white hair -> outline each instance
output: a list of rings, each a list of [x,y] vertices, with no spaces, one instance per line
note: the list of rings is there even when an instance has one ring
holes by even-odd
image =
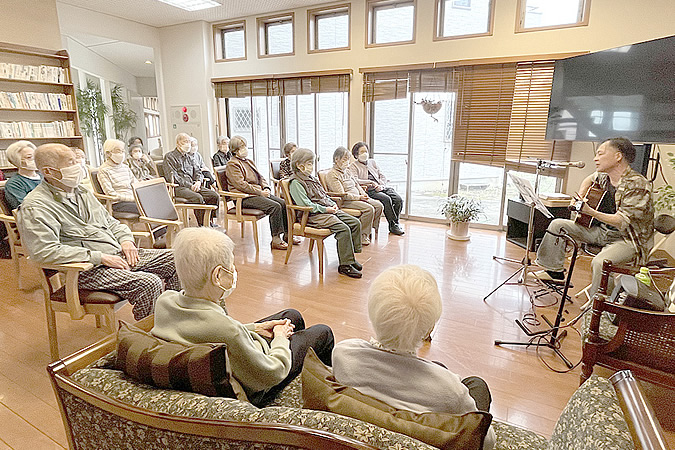
[[[9,162],[13,165],[18,168],[21,166],[21,157],[20,152],[25,148],[31,148],[36,151],[36,146],[32,143],[26,140],[21,140],[11,144],[6,150],[6,155]]]
[[[349,154],[349,150],[344,147],[345,146],[341,146],[336,148],[333,155],[333,163],[335,163],[340,160],[347,154]]]
[[[304,164],[309,161],[315,161],[315,154],[311,150],[304,148],[298,148],[291,157],[291,167],[293,172],[296,173],[299,171],[298,166]]]
[[[179,141],[189,141],[191,137],[186,133],[181,133],[183,132],[176,134],[176,138],[175,140],[177,145]]]
[[[399,265],[386,270],[376,277],[370,287],[368,294],[368,308],[369,318],[375,332],[376,338],[384,347],[395,350],[409,352],[414,352],[420,347],[424,338],[432,329],[440,317],[442,310],[442,304],[439,290],[435,279],[431,273],[415,265]]]
[[[230,269],[233,264],[234,256],[234,244],[228,236],[219,231],[203,227],[193,227],[181,230],[177,235],[173,244],[174,256],[176,271],[183,287],[188,291],[194,291],[201,290],[208,282],[214,269],[218,266],[222,266],[226,269]]]
[[[115,139],[108,139],[104,142],[103,146],[103,150],[105,155],[109,155],[114,149],[120,147],[123,151],[126,145],[123,141]]]
[[[224,142],[228,142],[229,144],[229,137],[225,136],[218,136],[216,142],[218,145]]]
[[[247,146],[247,142],[245,138],[241,136],[233,136],[229,141],[229,148],[232,153],[235,153],[240,149]]]

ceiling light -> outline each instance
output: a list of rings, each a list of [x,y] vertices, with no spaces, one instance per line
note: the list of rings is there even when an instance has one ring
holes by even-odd
[[[221,2],[214,0],[158,0],[164,3],[189,11],[195,11],[214,7],[221,6]]]
[[[152,61],[148,60],[147,61],[146,59],[145,64],[152,64]]]

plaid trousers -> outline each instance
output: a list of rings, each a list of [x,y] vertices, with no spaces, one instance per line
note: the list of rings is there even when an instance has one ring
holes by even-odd
[[[79,288],[84,289],[109,291],[118,295],[133,305],[133,314],[135,319],[139,320],[153,313],[155,301],[165,289],[180,290],[181,288],[176,272],[172,250],[152,249],[139,249],[139,260],[136,266],[128,270],[118,269],[100,265],[81,273],[79,277]],[[125,257],[120,251],[119,256]]]

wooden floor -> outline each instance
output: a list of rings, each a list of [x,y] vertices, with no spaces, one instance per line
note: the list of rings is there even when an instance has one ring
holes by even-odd
[[[261,250],[256,254],[249,225],[243,240],[233,223],[229,233],[237,245],[235,262],[239,273],[238,288],[227,302],[230,314],[244,323],[290,307],[301,310],[308,324],[325,323],[332,327],[337,340],[356,337],[368,339],[371,334],[365,298],[371,280],[385,268],[404,263],[420,265],[435,275],[441,289],[444,305],[442,317],[433,333],[433,341],[421,350],[421,356],[440,361],[461,376],[480,375],[488,382],[493,396],[492,413],[497,418],[527,427],[549,437],[556,420],[579,381],[579,368],[564,374],[553,373],[539,361],[533,349],[494,346],[494,339],[522,341],[526,338],[513,321],[532,309],[526,288],[521,285],[505,286],[484,302],[483,297],[518,267],[514,264],[494,262],[492,255],[522,258],[523,250],[505,241],[504,233],[473,229],[470,242],[458,242],[445,239],[446,226],[414,222],[405,222],[406,235],[402,237],[388,236],[384,224],[379,238],[358,257],[363,266],[364,279],[356,280],[338,275],[336,250],[333,238],[327,238],[327,265],[323,281],[318,275],[316,251],[309,258],[306,243],[295,247],[288,265],[284,265],[284,252],[270,250],[267,220],[260,221]],[[35,271],[27,264],[23,264],[25,291],[18,290],[16,276],[9,260],[0,261],[0,448],[28,449],[61,448],[67,445],[62,423],[45,369],[50,360],[42,295]],[[66,355],[103,337],[105,332],[95,328],[93,318],[73,322],[65,314],[57,314],[61,354]],[[673,409],[675,393],[647,386],[661,417],[664,429],[675,430]],[[562,352],[576,364],[580,358],[580,339],[573,329],[562,344]],[[589,282],[588,261],[580,261],[574,274],[575,293]],[[540,352],[545,360],[558,369],[564,368],[559,359],[545,349]],[[581,301],[566,307],[568,319],[577,315]],[[132,321],[130,308],[126,305],[117,315],[124,320]],[[536,309],[553,320],[556,310],[555,306]],[[540,304],[552,303],[553,297],[538,298]],[[668,432],[670,445],[675,447],[674,433]]]

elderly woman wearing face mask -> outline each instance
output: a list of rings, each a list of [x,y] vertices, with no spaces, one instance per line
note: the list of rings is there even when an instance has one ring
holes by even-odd
[[[150,157],[143,153],[142,145],[138,144],[134,144],[130,146],[129,151],[130,158],[125,161],[138,181],[143,181],[155,178],[155,168]]]
[[[128,165],[124,164],[125,156],[124,144],[121,140],[109,139],[104,142],[103,148],[105,160],[98,169],[98,180],[104,194],[116,197],[116,201],[112,204],[113,211],[139,214],[134,198],[133,191],[131,185],[138,181]]]
[[[293,153],[297,148],[296,144],[292,142],[287,142],[284,146],[282,150],[282,154],[286,157],[280,162],[279,171],[279,178],[282,179],[290,178],[293,174],[290,161],[291,157]]]
[[[225,136],[218,136],[217,141],[217,149],[216,153],[212,157],[212,163],[214,168],[216,167],[225,166],[232,156],[229,150],[229,137]]]
[[[12,210],[18,208],[27,194],[37,187],[41,180],[34,159],[34,154],[36,149],[35,145],[28,141],[22,140],[14,143],[9,146],[6,151],[7,158],[9,162],[18,168],[18,173],[10,178],[5,185],[5,197],[7,202]]]
[[[289,188],[292,199],[298,205],[312,207],[307,224],[319,228],[329,228],[335,235],[339,262],[338,273],[354,278],[362,278],[362,265],[355,260],[354,253],[361,253],[361,227],[358,219],[338,209],[336,203],[327,195],[320,182],[313,176],[315,155],[310,149],[298,148],[291,158],[291,164],[294,174],[290,179]]]
[[[248,158],[248,150],[245,139],[240,136],[234,136],[229,143],[231,152],[233,156],[228,162],[225,171],[228,183],[227,190],[252,195],[242,200],[242,207],[257,209],[262,211],[269,216],[270,229],[272,237],[271,249],[286,250],[288,245],[286,233],[288,232],[286,205],[284,200],[272,194],[266,180],[260,173],[252,160]],[[300,239],[296,238],[293,243],[299,245]]]
[[[351,162],[351,156],[349,151],[344,147],[338,147],[335,151],[333,157],[334,166],[326,175],[326,183],[329,191],[344,194],[342,207],[359,210],[361,214],[360,218],[362,235],[361,237],[362,245],[370,245],[370,239],[369,235],[371,228],[378,228],[383,208],[382,203],[369,197],[351,173],[347,169]]]
[[[178,233],[173,246],[175,258],[176,271],[183,285],[184,291],[166,291],[157,299],[152,334],[162,339],[187,344],[226,343],[233,377],[242,385],[249,400],[256,406],[263,406],[271,400],[301,372],[306,352],[311,346],[323,362],[330,365],[334,340],[332,330],[327,325],[316,325],[306,328],[301,314],[296,310],[288,309],[253,323],[243,324],[228,315],[225,302],[237,286],[237,273],[234,263],[234,244],[227,235],[207,228],[187,228]]]

